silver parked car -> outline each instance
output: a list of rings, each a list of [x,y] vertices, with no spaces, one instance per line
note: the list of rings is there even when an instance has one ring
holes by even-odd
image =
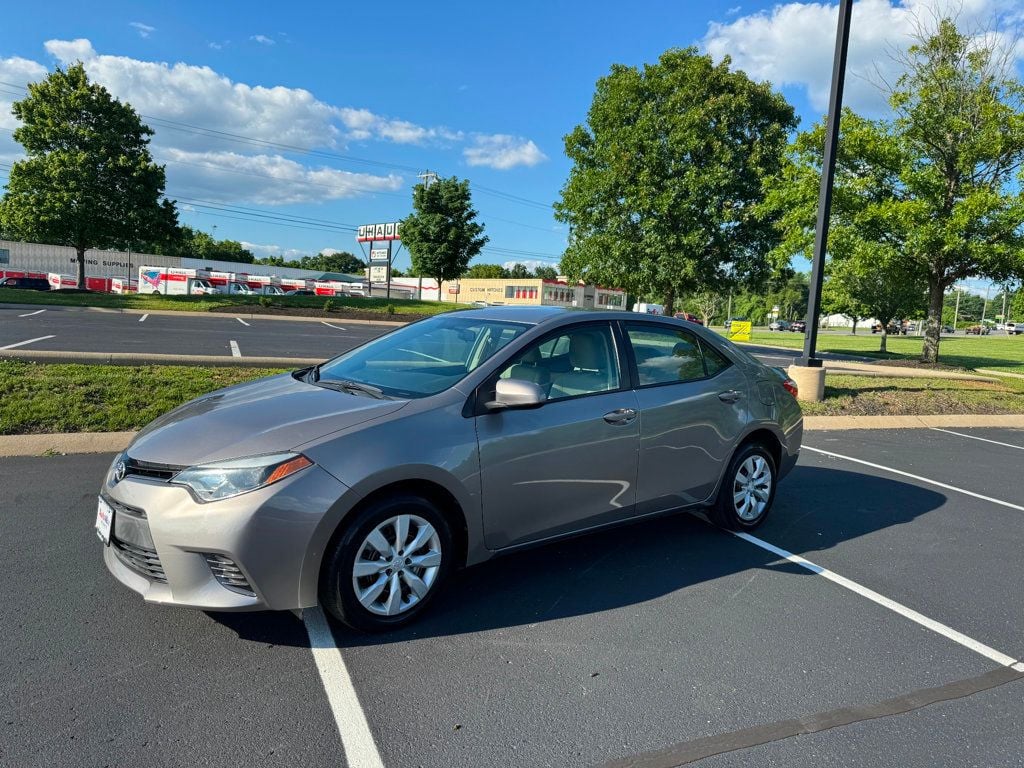
[[[802,436],[802,419],[792,382],[707,329],[663,316],[565,310],[551,307],[494,307],[439,315],[393,331],[318,366],[228,388],[189,402],[148,425],[113,463],[101,487],[96,526],[113,576],[151,602],[212,610],[299,609],[320,604],[335,617],[360,630],[379,630],[407,623],[425,608],[454,569],[541,542],[676,510],[701,507],[723,527],[749,531],[766,519],[779,481],[795,466]]]

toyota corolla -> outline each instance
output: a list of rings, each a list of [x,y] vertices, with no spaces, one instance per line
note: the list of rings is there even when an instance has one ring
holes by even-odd
[[[114,461],[102,483],[96,521],[107,567],[117,579],[153,603],[213,610],[300,609],[317,605],[356,629],[375,631],[405,625],[427,607],[454,569],[554,539],[680,510],[701,509],[719,526],[746,531],[765,521],[779,482],[797,462],[803,423],[793,383],[709,330],[670,318],[619,312],[584,312],[545,307],[491,307],[436,316],[393,331],[320,365],[225,389],[192,401],[150,423]]]

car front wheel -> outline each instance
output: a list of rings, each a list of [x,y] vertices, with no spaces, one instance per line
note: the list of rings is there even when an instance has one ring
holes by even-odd
[[[731,530],[753,530],[765,520],[773,502],[775,493],[776,465],[771,453],[760,443],[749,443],[740,447],[732,458],[715,503],[709,511],[709,517],[716,525]]]
[[[454,552],[450,528],[443,514],[428,500],[417,496],[401,494],[376,501],[361,511],[336,541],[332,550],[326,553],[320,588],[321,604],[332,616],[357,630],[372,632],[398,628],[413,621],[426,607],[436,594],[452,568]]]

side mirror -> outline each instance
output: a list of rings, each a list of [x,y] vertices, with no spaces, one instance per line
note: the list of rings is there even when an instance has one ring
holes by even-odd
[[[499,379],[496,384],[496,391],[495,400],[485,403],[485,407],[490,411],[509,409],[523,409],[540,407],[547,399],[547,395],[539,385],[533,382],[519,379]]]

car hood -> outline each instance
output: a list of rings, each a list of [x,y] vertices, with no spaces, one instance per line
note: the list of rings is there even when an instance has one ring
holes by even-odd
[[[330,390],[297,380],[290,373],[276,376],[220,390],[187,403],[153,421],[139,433],[127,451],[136,460],[183,466],[289,450],[304,443],[394,412],[406,405],[408,401],[380,400],[365,396]]]

